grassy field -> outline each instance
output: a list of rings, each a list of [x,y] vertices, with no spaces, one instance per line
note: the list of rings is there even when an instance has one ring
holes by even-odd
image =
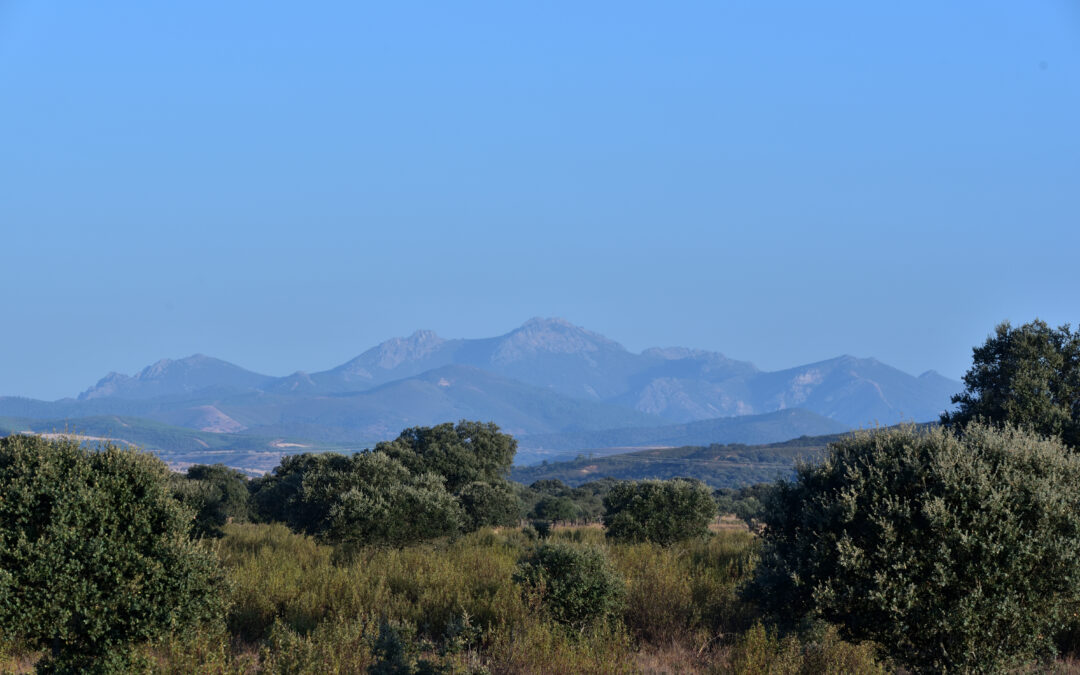
[[[716,523],[709,537],[665,549],[651,544],[619,544],[606,541],[601,526],[557,527],[549,540],[602,548],[626,585],[624,607],[615,620],[576,631],[552,621],[541,599],[524,593],[513,577],[518,559],[539,542],[521,529],[484,530],[465,537],[401,549],[365,548],[346,554],[277,525],[229,525],[225,538],[209,542],[231,577],[231,607],[218,623],[180,632],[139,649],[139,671],[151,673],[313,673],[687,673],[748,674],[889,673],[898,670],[876,658],[874,645],[843,642],[833,627],[823,626],[801,637],[779,637],[762,626],[755,608],[738,599],[736,590],[753,569],[757,539],[730,519]],[[0,640],[0,672],[32,672],[36,656]],[[1066,660],[1031,672],[1079,673],[1076,662]]]
[[[206,544],[215,548],[232,581],[231,608],[219,623],[180,633],[140,649],[144,670],[159,673],[402,673],[425,672],[470,673],[759,673],[872,672],[878,668],[869,646],[843,643],[829,630],[810,643],[778,639],[756,624],[755,610],[737,599],[736,588],[753,568],[756,541],[751,533],[727,526],[704,539],[665,549],[650,544],[609,544],[599,527],[556,528],[550,539],[603,549],[626,584],[625,605],[617,619],[581,630],[568,629],[550,619],[540,598],[524,594],[512,578],[519,558],[538,542],[519,529],[486,530],[457,539],[402,549],[361,549],[346,556],[280,525],[229,525],[226,538]],[[34,657],[9,646],[0,671],[31,670]]]
[[[422,659],[453,673],[760,672],[771,664],[776,672],[821,672],[835,665],[834,673],[856,667],[861,673],[875,667],[869,647],[845,644],[830,632],[810,646],[776,639],[755,623],[754,611],[736,598],[736,589],[753,567],[755,540],[748,532],[726,529],[704,539],[666,550],[649,544],[609,544],[598,527],[556,528],[552,539],[602,547],[627,584],[621,620],[575,632],[553,622],[535,598],[525,597],[512,578],[518,558],[537,543],[520,530],[482,531],[454,541],[401,549],[363,549],[344,559],[329,548],[276,525],[232,526],[215,548],[234,581],[232,608],[223,625],[179,636],[146,649],[154,671],[172,673],[197,671],[311,673],[414,672]]]

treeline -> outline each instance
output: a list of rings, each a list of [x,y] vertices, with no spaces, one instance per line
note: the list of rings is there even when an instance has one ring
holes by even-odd
[[[291,529],[334,544],[402,546],[437,537],[460,535],[486,527],[515,526],[526,520],[548,523],[599,523],[605,512],[604,499],[619,481],[607,478],[571,487],[557,480],[541,480],[527,486],[506,479],[516,448],[516,440],[490,423],[465,421],[405,430],[396,440],[377,444],[373,450],[350,455],[334,453],[309,453],[285,457],[272,473],[252,481],[239,471],[220,465],[196,465],[170,479],[175,496],[196,513],[192,536],[221,537],[228,522],[284,523]]]

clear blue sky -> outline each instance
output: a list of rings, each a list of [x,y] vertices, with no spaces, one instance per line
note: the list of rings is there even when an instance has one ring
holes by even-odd
[[[203,352],[270,375],[332,367],[388,337],[427,327],[451,338],[503,334],[533,315],[565,317],[637,350],[658,344],[708,348],[773,370],[847,353],[876,357],[915,374],[930,368],[958,378],[970,363],[970,351],[1001,319],[1080,322],[1080,5],[1072,0],[933,2],[357,2],[0,0],[0,393],[49,398],[74,395],[110,370],[132,373],[156,359]]]

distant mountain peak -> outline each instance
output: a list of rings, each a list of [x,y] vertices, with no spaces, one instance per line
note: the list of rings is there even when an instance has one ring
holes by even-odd
[[[112,372],[78,396],[80,400],[109,397],[140,399],[187,393],[211,387],[222,387],[234,389],[249,389],[259,386],[273,378],[252,372],[225,361],[200,354],[194,354],[180,359],[161,359],[141,370],[133,376]]]
[[[417,330],[407,337],[395,337],[385,341],[361,354],[357,357],[334,370],[352,379],[370,380],[374,378],[373,370],[392,370],[406,362],[419,361],[439,350],[447,341],[430,330]]]
[[[187,357],[176,359],[163,358],[148,366],[135,375],[135,379],[147,379],[165,376],[172,370],[199,367],[211,367],[218,366],[226,368],[239,368],[232,364],[200,353],[196,353]]]
[[[604,350],[626,351],[622,345],[600,334],[587,330],[561,318],[548,318],[534,317],[501,338],[500,343],[492,356],[493,363],[507,363],[530,357],[540,353],[557,354],[579,354]]]
[[[409,336],[404,338],[396,337],[382,343],[372,350],[377,358],[370,364],[384,369],[391,369],[406,361],[420,359],[439,348],[446,341],[431,330],[416,330]]]

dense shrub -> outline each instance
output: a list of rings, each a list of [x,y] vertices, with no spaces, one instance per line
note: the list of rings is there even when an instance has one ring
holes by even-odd
[[[717,506],[706,486],[696,481],[676,479],[665,481],[654,480],[616,484],[604,499],[606,510],[603,521],[609,537],[619,540],[636,541],[649,541],[664,546],[677,541],[707,535],[709,523],[717,516]]]
[[[554,520],[566,522],[598,522],[604,513],[603,498],[612,485],[617,482],[612,479],[601,479],[583,484],[577,487],[571,487],[559,480],[539,480],[527,486],[514,484],[521,501],[527,518]]]
[[[417,427],[404,430],[394,441],[377,443],[374,452],[385,454],[400,462],[413,474],[434,473],[444,478],[446,489],[454,494],[475,481],[493,482],[506,477],[516,451],[517,441],[510,435],[501,433],[496,424],[462,420],[456,424],[446,423],[431,427]]]
[[[742,675],[765,673],[772,675],[811,675],[834,674],[884,675],[890,671],[876,657],[874,645],[870,643],[852,644],[841,640],[834,626],[827,627],[820,639],[800,641],[795,635],[780,636],[777,632],[766,629],[761,623],[757,623],[739,636],[731,650],[729,666],[730,672]]]
[[[624,596],[623,582],[609,563],[602,549],[593,546],[579,547],[563,543],[547,543],[539,546],[523,558],[514,579],[523,586],[524,593],[541,601],[553,618],[560,623],[573,627],[580,628],[617,613],[622,607]]]
[[[25,640],[29,646],[49,650],[53,661],[40,667],[76,672],[109,671],[123,668],[133,644],[221,614],[224,576],[213,556],[187,537],[193,514],[171,497],[167,466],[153,455],[108,445],[97,451],[83,449],[75,439],[48,440],[35,436],[12,436],[0,439],[0,624],[4,631]]]
[[[223,526],[229,522],[247,522],[251,515],[248,481],[242,472],[220,464],[210,465],[194,465],[188,468],[186,475],[172,475],[171,482],[174,496],[196,513],[192,532],[193,536],[223,537]]]
[[[474,482],[465,486],[457,495],[465,514],[466,529],[471,531],[487,526],[508,526],[517,524],[522,516],[522,503],[506,480],[499,480],[494,482]]]
[[[293,529],[353,548],[369,544],[386,544],[398,546],[491,525],[508,525],[519,521],[523,504],[505,477],[516,449],[516,441],[509,435],[500,433],[496,424],[464,421],[459,423],[407,429],[394,441],[379,443],[374,450],[347,456],[335,453],[307,454],[285,457],[271,475],[253,482],[251,503],[260,521],[286,523]]]
[[[352,545],[383,544],[399,546],[422,540],[457,533],[462,527],[465,518],[460,503],[444,487],[442,477],[431,473],[415,475],[399,462],[382,453],[366,452],[348,456],[332,453],[298,455],[284,458],[272,476],[261,482],[253,498],[261,516],[268,520],[283,520],[294,530],[313,535],[327,541]]]
[[[762,559],[752,593],[778,617],[820,616],[842,625],[847,636],[875,641],[916,671],[992,670],[1053,653],[1055,635],[1075,611],[1080,589],[1080,460],[1056,440],[1047,440],[1012,429],[1000,431],[974,423],[959,437],[942,428],[920,433],[911,428],[854,435],[835,444],[823,464],[800,468],[796,482],[780,482],[767,509]]]
[[[717,503],[718,509],[721,514],[732,514],[747,524],[748,528],[756,531],[761,523],[761,519],[764,513],[764,504],[774,487],[774,483],[760,483],[740,488],[720,488],[714,491],[714,497]]]
[[[533,509],[530,515],[536,519],[551,522],[572,522],[578,520],[582,514],[581,509],[568,497],[543,496]]]

